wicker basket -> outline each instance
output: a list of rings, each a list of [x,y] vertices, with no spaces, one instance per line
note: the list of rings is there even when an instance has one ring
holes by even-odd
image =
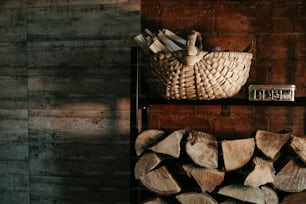
[[[162,53],[151,56],[148,63],[144,68],[145,79],[150,87],[158,96],[168,99],[207,100],[218,99],[231,97],[237,94],[248,79],[252,56],[252,53],[244,52],[209,52],[201,51],[201,45],[199,50],[195,45],[197,40],[201,38],[200,32],[195,32],[189,36],[186,46],[186,51],[179,51],[168,53]]]

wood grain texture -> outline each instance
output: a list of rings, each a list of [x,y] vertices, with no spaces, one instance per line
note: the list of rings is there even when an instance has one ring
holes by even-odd
[[[2,0],[0,4],[0,141],[0,178],[1,184],[0,203],[32,203],[36,204],[56,202],[63,203],[125,203],[129,197],[128,189],[129,159],[124,159],[129,153],[129,82],[130,73],[129,68],[130,50],[126,41],[128,35],[139,31],[139,1],[115,0],[102,1],[98,0],[54,1],[44,0],[40,1],[30,0]],[[119,150],[114,153],[114,147]]]

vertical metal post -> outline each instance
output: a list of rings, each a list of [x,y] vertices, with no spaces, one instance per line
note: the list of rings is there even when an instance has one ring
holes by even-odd
[[[137,156],[135,152],[134,147],[135,140],[138,134],[138,120],[139,120],[138,116],[139,102],[138,104],[139,94],[139,81],[138,79],[139,73],[138,54],[138,50],[136,47],[132,47],[131,50],[131,54],[130,59],[131,63],[130,78],[131,81],[130,86],[130,203],[132,204],[139,203],[139,197],[138,184],[135,178],[134,177],[133,170],[135,166],[137,160]]]

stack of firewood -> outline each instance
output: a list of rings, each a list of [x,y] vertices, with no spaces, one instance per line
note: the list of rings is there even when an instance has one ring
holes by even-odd
[[[151,192],[150,197],[144,199],[141,203],[148,204],[176,203],[189,204],[213,204],[220,203],[224,204],[239,203],[274,204],[280,203],[285,204],[297,204],[306,203],[306,137],[287,133],[281,134],[258,129],[254,137],[219,141],[215,136],[201,131],[180,129],[168,134],[161,130],[149,129],[140,133],[135,141],[135,150],[138,158],[134,171],[135,178],[139,181],[139,185]]]

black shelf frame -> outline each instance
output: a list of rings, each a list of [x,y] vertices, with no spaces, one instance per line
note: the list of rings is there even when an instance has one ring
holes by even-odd
[[[140,50],[136,47],[131,47],[131,84],[130,119],[130,175],[130,179],[131,183],[130,188],[130,203],[135,204],[140,202],[141,194],[141,188],[137,180],[135,180],[133,172],[137,159],[136,154],[134,150],[134,143],[136,138],[141,131],[147,129],[147,124],[148,108],[149,104],[162,105],[170,104],[175,105],[219,105],[226,110],[230,106],[271,106],[306,107],[306,97],[296,97],[294,101],[251,101],[247,99],[241,98],[233,98],[213,100],[170,100],[162,98],[154,97],[150,97],[141,90],[147,88],[142,76],[141,70],[140,59]],[[306,127],[306,115],[305,118],[304,127]],[[304,128],[305,134],[306,136],[306,128]]]
[[[169,100],[161,98],[142,98],[144,99],[139,98],[139,103],[141,106],[145,106],[149,104],[175,104],[180,105],[178,104],[191,105],[236,105],[257,106],[306,106],[306,98],[302,97],[300,98],[296,98],[295,101],[251,101],[247,99],[232,99],[234,98],[228,99],[207,100]]]

